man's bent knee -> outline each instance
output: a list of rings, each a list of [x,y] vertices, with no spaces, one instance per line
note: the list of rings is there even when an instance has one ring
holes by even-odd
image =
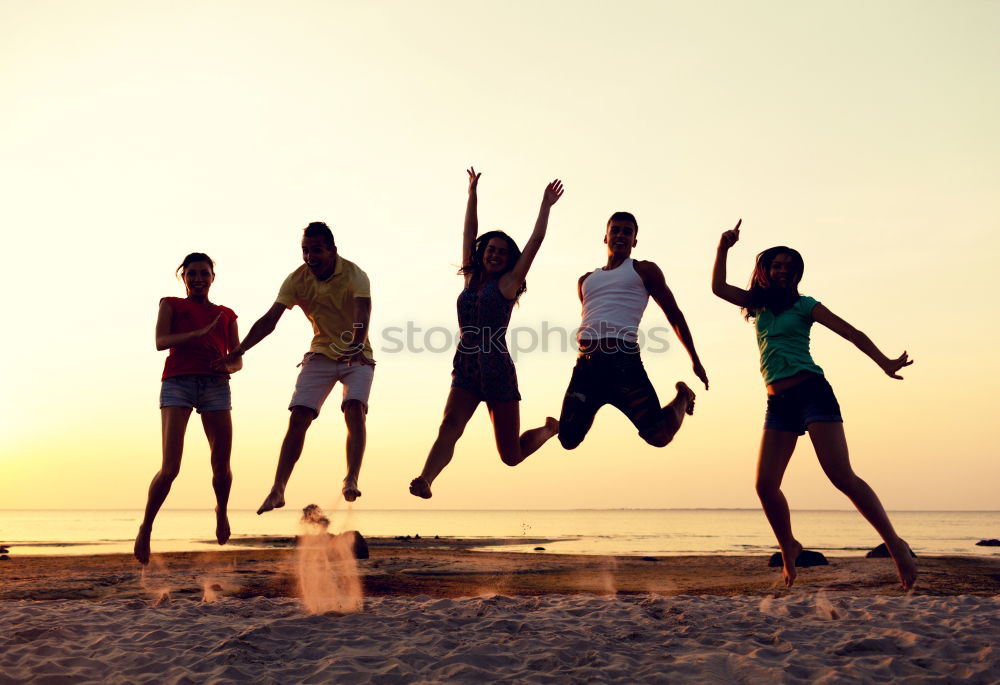
[[[665,447],[672,441],[673,435],[664,430],[660,430],[647,436],[642,436],[645,441],[652,446],[659,448]]]
[[[565,450],[573,450],[581,444],[584,438],[584,435],[573,435],[559,431],[558,438],[560,443]]]

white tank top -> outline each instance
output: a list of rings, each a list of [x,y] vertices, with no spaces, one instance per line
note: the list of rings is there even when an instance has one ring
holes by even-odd
[[[641,278],[634,268],[634,260],[630,257],[613,270],[596,269],[584,280],[582,285],[583,303],[582,321],[578,336],[579,342],[590,342],[605,338],[613,338],[636,343],[639,323],[648,302],[649,294]]]

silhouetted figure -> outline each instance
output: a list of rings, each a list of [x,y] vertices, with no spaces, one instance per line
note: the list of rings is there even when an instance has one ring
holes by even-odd
[[[451,389],[445,406],[444,417],[421,474],[410,482],[410,494],[426,499],[432,496],[431,485],[452,458],[455,445],[479,404],[485,402],[490,413],[499,454],[505,464],[515,467],[557,433],[558,423],[550,416],[544,426],[520,433],[519,394],[515,369],[506,346],[506,332],[513,306],[526,288],[525,278],[545,236],[550,210],[564,192],[561,181],[555,180],[546,187],[533,231],[522,253],[509,235],[499,231],[491,231],[478,236],[477,188],[480,175],[472,167],[469,171],[469,192],[463,234],[461,272],[465,279],[465,286],[458,299],[458,315],[461,337],[454,359]]]
[[[258,510],[258,514],[285,506],[284,491],[295,464],[301,455],[307,431],[337,382],[343,385],[342,409],[347,427],[347,474],[343,482],[342,493],[346,501],[352,502],[359,497],[358,480],[366,442],[366,416],[375,363],[367,335],[371,309],[370,285],[367,275],[357,265],[339,256],[331,229],[323,222],[312,222],[304,229],[301,243],[303,264],[284,280],[274,304],[252,327],[246,337],[224,361],[238,358],[272,332],[285,310],[297,305],[301,308],[312,325],[314,334],[309,352],[304,356],[289,407],[291,414],[288,428],[282,444],[273,487]]]
[[[216,497],[216,537],[220,545],[226,543],[230,536],[227,507],[232,481],[230,462],[232,438],[230,375],[243,367],[238,357],[219,365],[216,360],[236,347],[239,339],[235,313],[229,308],[211,303],[208,298],[210,288],[215,279],[214,262],[204,253],[190,253],[177,269],[185,286],[187,298],[167,297],[161,299],[155,332],[156,350],[170,350],[163,372],[160,398],[162,437],[162,466],[150,485],[145,513],[134,547],[134,554],[140,563],[147,564],[150,556],[150,539],[154,520],[179,472],[186,429],[192,408],[200,414],[211,452],[212,482]]]
[[[845,494],[882,537],[896,565],[902,588],[911,589],[918,574],[906,543],[898,537],[880,501],[869,485],[855,474],[851,466],[839,405],[822,369],[813,362],[808,346],[812,322],[819,322],[858,347],[891,378],[902,379],[897,372],[912,363],[905,352],[893,360],[882,353],[868,337],[812,298],[797,293],[805,265],[798,251],[783,246],[773,247],[759,254],[747,291],[726,283],[727,252],[739,239],[740,220],[733,229],[721,234],[712,279],[712,293],[742,309],[746,318],[754,321],[761,358],[761,368],[768,395],[764,427],[757,468],[756,489],[766,515],[778,541],[783,559],[783,572],[786,585],[791,586],[796,576],[795,561],[803,547],[792,535],[789,507],[779,486],[799,436],[808,431],[821,466],[834,485]]]
[[[609,403],[625,414],[648,444],[659,447],[668,445],[681,426],[685,416],[694,413],[695,394],[684,382],[675,383],[676,395],[670,403],[662,407],[642,363],[637,342],[639,325],[650,295],[660,307],[691,358],[695,375],[708,387],[707,375],[700,361],[685,319],[658,266],[652,262],[631,259],[631,252],[637,244],[638,227],[635,217],[627,212],[616,212],[608,220],[603,241],[607,246],[607,260],[605,265],[581,276],[578,282],[578,294],[582,304],[582,321],[578,336],[579,354],[564,400],[560,417],[559,441],[567,449],[574,449],[583,441],[601,407]]]

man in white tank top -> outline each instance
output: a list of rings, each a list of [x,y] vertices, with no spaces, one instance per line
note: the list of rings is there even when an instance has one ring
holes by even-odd
[[[616,212],[608,221],[604,241],[608,247],[607,264],[579,278],[578,291],[583,308],[582,322],[579,334],[580,353],[564,401],[560,418],[559,440],[565,449],[574,449],[583,441],[599,409],[606,404],[614,405],[631,420],[647,443],[659,447],[667,446],[682,425],[685,415],[693,413],[695,394],[684,382],[676,383],[677,394],[669,404],[661,407],[640,359],[637,341],[638,326],[650,296],[660,307],[692,360],[694,373],[708,389],[707,374],[699,359],[686,321],[665,281],[662,271],[654,262],[633,260],[630,253],[637,243],[637,223],[632,213]]]

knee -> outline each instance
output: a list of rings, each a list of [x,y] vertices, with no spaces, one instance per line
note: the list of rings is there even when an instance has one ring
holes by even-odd
[[[346,420],[357,423],[364,423],[366,414],[365,411],[365,405],[359,400],[348,400],[343,403],[342,408]]]
[[[179,464],[167,464],[162,467],[158,476],[159,480],[164,481],[168,484],[172,483],[176,479],[179,474]]]
[[[289,424],[289,429],[293,431],[304,432],[308,429],[315,417],[314,410],[305,407],[297,406],[292,409]]]
[[[523,461],[523,458],[519,449],[501,449],[500,452],[501,461],[506,465],[512,467],[517,465]]]
[[[662,430],[661,430],[647,436],[643,436],[643,439],[652,446],[660,448],[664,447],[672,441],[673,436]]]
[[[779,484],[770,479],[758,478],[755,483],[755,488],[757,495],[760,500],[767,500],[776,495],[779,491]]]
[[[583,440],[583,435],[575,435],[568,432],[559,431],[558,435],[558,439],[563,448],[567,450],[573,450],[581,444]]]
[[[849,474],[831,477],[832,484],[840,491],[849,495],[855,492],[863,482],[859,477],[852,473]]]

